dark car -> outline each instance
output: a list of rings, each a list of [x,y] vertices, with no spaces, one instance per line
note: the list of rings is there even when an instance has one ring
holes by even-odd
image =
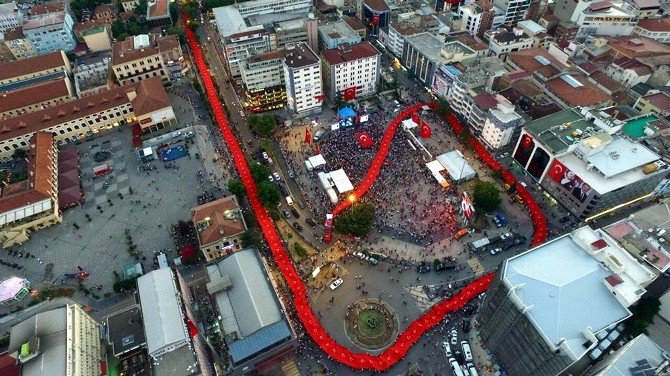
[[[317,224],[316,223],[312,218],[308,218],[304,221],[313,228],[316,227]]]
[[[560,223],[564,223],[569,222],[571,218],[569,217],[571,216],[567,215],[559,219],[559,221]]]
[[[298,211],[294,208],[293,209],[292,207],[291,212],[295,218],[300,218],[300,215]]]
[[[283,210],[283,213],[286,218],[290,218],[291,217],[291,213],[287,210],[285,210],[287,209]]]
[[[303,231],[303,227],[297,222],[294,222],[293,225],[295,229],[299,232],[302,232]]]
[[[281,192],[283,196],[289,196],[289,193],[284,184],[280,182],[277,182],[276,184]]]
[[[467,318],[463,318],[462,323],[462,330],[467,333],[470,329],[471,327],[471,323],[469,319]]]
[[[419,265],[416,267],[416,271],[421,274],[425,274],[430,272],[431,268],[429,266],[423,265]]]

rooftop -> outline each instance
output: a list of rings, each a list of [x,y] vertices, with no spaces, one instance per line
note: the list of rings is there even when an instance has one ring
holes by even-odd
[[[5,302],[5,301],[14,299],[20,292],[31,284],[25,279],[20,277],[14,276],[10,277],[6,278],[0,282],[0,302]]]
[[[634,375],[638,376],[651,375],[656,375],[655,369],[660,365],[667,360],[667,353],[645,334],[642,334],[626,344],[605,360],[608,363],[605,368],[599,371],[598,376],[615,376]],[[638,370],[642,372],[638,374],[633,372],[633,370]],[[643,372],[645,370],[650,373]]]
[[[64,2],[49,2],[51,3],[46,3],[33,6],[28,12],[28,16],[31,17],[42,16],[47,15],[51,13],[57,12],[61,12],[65,11],[65,7]]]
[[[355,40],[360,43],[361,37],[355,30],[350,27],[348,23],[342,20],[338,20],[338,21],[322,24],[318,26],[318,31],[321,36],[324,40],[337,40],[348,41]]]
[[[301,43],[293,47],[286,47],[286,58],[283,62],[290,68],[300,68],[320,63],[319,57],[304,43]]]
[[[9,41],[21,39],[25,39],[26,38],[23,32],[21,27],[13,27],[15,28],[10,28],[6,29],[3,33],[5,41]]]
[[[230,35],[244,31],[248,27],[244,19],[237,8],[232,5],[230,6],[218,7],[213,9],[213,11],[217,26],[221,37],[229,37]]]
[[[512,293],[511,298],[520,310],[527,310],[526,314],[551,348],[560,350],[575,361],[580,358],[589,350],[582,345],[588,340],[583,333],[589,330],[596,333],[629,317],[630,313],[608,289],[604,280],[613,273],[603,266],[579,244],[575,240],[572,234],[567,234],[507,260],[503,265],[503,281]]]
[[[196,207],[192,209],[193,217],[192,219],[198,231],[199,242],[201,246],[208,245],[228,237],[234,236],[246,231],[246,227],[241,215],[240,209],[234,194]]]
[[[0,91],[0,113],[52,100],[63,97],[67,97],[70,94],[67,83],[68,78],[60,78],[55,80],[49,81],[35,85],[4,92]]]
[[[426,32],[409,36],[406,37],[407,42],[414,46],[420,53],[426,56],[429,60],[441,63],[446,63],[459,61],[477,56],[477,53],[465,45],[457,41],[454,41],[446,43],[431,33]]]
[[[530,73],[543,69],[547,69],[547,67],[553,70],[551,74],[543,70],[542,72],[545,77],[550,77],[558,73],[563,70],[568,68],[568,67],[549,54],[546,50],[533,48],[535,49],[529,49],[511,52],[507,55],[507,61],[512,63],[521,69]]]
[[[160,78],[156,77],[151,77],[151,78],[143,80],[136,84],[136,96],[131,101],[133,111],[136,116],[141,116],[156,111],[164,109],[171,106],[171,103]]]
[[[61,24],[65,21],[66,16],[66,12],[58,12],[56,13],[52,13],[45,16],[39,17],[41,18],[28,19],[24,21],[22,26],[24,31],[30,30],[47,26]]]
[[[111,346],[113,355],[118,357],[119,355],[136,348],[144,345],[146,342],[142,317],[142,313],[139,307],[134,307],[109,317],[106,320],[108,335],[108,341]]]
[[[141,305],[148,352],[150,355],[166,346],[188,340],[188,335],[184,321],[180,300],[171,268],[161,268],[153,271],[138,278],[137,282]]]
[[[149,57],[160,53],[157,48],[156,38],[157,39],[155,34],[144,34],[146,35],[130,36],[122,41],[114,42],[112,49],[112,65],[118,65]]]
[[[606,37],[607,45],[616,51],[620,55],[631,57],[644,57],[664,55],[670,54],[670,46],[659,42],[647,37],[641,36],[622,36],[620,37]]]
[[[657,92],[659,93],[649,94],[644,96],[640,98],[648,102],[661,111],[670,112],[670,95],[664,92]]]
[[[588,127],[592,127],[593,123],[586,120],[579,112],[574,109],[566,109],[535,120],[525,124],[524,128],[536,139],[538,139],[552,154],[556,154],[566,150],[571,145],[576,142],[576,138],[572,136],[574,132],[581,133],[586,133]]]
[[[670,32],[670,19],[666,18],[659,18],[657,19],[645,19],[641,20],[637,23],[636,27],[653,32]]]
[[[544,82],[545,88],[555,95],[569,106],[575,107],[578,106],[591,106],[601,104],[611,100],[611,96],[599,89],[582,76],[575,74],[564,74]]]
[[[379,51],[368,41],[365,41],[354,45],[342,46],[322,52],[322,58],[331,65],[335,65],[381,55]]]
[[[170,17],[169,10],[169,0],[154,0],[147,3],[147,19],[168,18]]]
[[[52,70],[61,67],[65,68],[66,57],[60,50],[46,54],[36,56],[14,61],[0,63],[0,82],[14,78],[31,75],[48,70]]]
[[[374,11],[381,12],[389,11],[390,9],[388,5],[386,4],[385,0],[363,0],[364,5]]]

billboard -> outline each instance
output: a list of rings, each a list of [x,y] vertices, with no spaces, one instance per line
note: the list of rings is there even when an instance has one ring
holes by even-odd
[[[535,146],[535,143],[532,137],[528,134],[524,134],[521,139],[517,148],[513,156],[514,158],[520,165],[525,167],[527,164],[531,154]]]
[[[593,193],[593,189],[572,171],[565,166],[558,160],[554,160],[548,173],[551,178],[565,190],[572,194],[575,198],[581,202],[583,202]]]

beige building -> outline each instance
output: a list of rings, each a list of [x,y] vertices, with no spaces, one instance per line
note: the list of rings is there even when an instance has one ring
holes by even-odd
[[[176,35],[166,35],[156,39],[157,48],[166,66],[169,77],[181,75],[183,69],[186,68],[186,61],[184,58],[183,53],[179,39]]]
[[[247,229],[243,216],[235,196],[229,196],[196,207],[191,209],[193,214],[192,220],[198,234],[199,247],[203,254],[207,262],[222,258],[227,255],[243,249],[243,246],[240,237]]]
[[[79,306],[69,303],[67,306],[36,314],[12,327],[10,335],[8,354],[19,361],[22,376],[48,376],[55,375],[88,376],[101,374],[101,359],[100,332],[99,325]]]
[[[17,60],[35,56],[37,53],[32,44],[24,35],[21,27],[16,27],[5,30],[3,43],[12,56]]]
[[[41,109],[63,103],[71,99],[75,98],[75,93],[70,80],[64,77],[30,86],[21,88],[0,93],[0,119],[3,119],[41,110]]]
[[[95,20],[93,21],[81,22],[74,25],[74,34],[78,41],[85,43],[90,53],[91,52],[107,51],[112,49],[112,44],[111,33],[108,25],[102,20]]]
[[[45,132],[35,133],[29,140],[28,155],[27,179],[19,182],[3,185],[0,191],[0,242],[5,249],[27,241],[31,232],[59,223],[62,219],[58,205],[58,150],[55,144],[53,135]]]
[[[0,65],[0,90],[7,90],[5,86],[10,86],[14,89],[29,80],[33,81],[39,78],[47,80],[60,75],[71,75],[71,65],[63,51],[58,51],[47,54],[35,56],[17,61],[7,62]]]
[[[657,115],[663,117],[670,115],[670,96],[664,92],[655,92],[657,93],[648,94],[638,99],[633,107],[638,110],[643,114],[652,113]]]
[[[158,77],[165,82],[169,81],[169,77],[167,68],[162,56],[158,49],[155,35],[141,35],[128,37],[126,40],[114,43],[113,47],[112,64],[112,70],[117,81],[122,85],[138,82],[149,77]]]
[[[122,1],[121,4],[124,12],[131,11],[133,11],[138,4],[139,4],[139,0],[125,0],[127,1]]]
[[[135,84],[115,88],[38,111],[6,119],[0,121],[0,160],[9,160],[16,149],[28,149],[30,137],[37,132],[43,131],[52,132],[58,145],[86,138],[122,125],[143,122],[140,126],[145,133],[173,124],[176,120],[166,92],[158,78],[150,78]]]

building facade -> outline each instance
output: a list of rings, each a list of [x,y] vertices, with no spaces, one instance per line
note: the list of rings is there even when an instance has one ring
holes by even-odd
[[[480,138],[486,146],[492,149],[497,149],[507,145],[511,142],[515,133],[523,123],[523,119],[515,110],[515,106],[505,98],[500,95],[496,97],[498,103],[495,108],[489,109],[483,125]]]
[[[268,52],[275,49],[277,44],[277,37],[272,28],[263,26],[257,26],[240,33],[236,33],[224,38],[224,49],[228,71],[232,77],[236,78],[240,77],[240,66],[249,56],[249,50],[257,54]]]
[[[50,6],[44,6],[44,10],[36,11],[34,7],[31,13],[22,25],[23,33],[32,44],[38,54],[44,54],[60,50],[67,52],[74,50],[76,43],[73,32],[74,20],[68,8],[62,3],[51,3]]]
[[[627,9],[622,2],[594,2],[590,3],[584,2],[579,2],[573,16],[573,20],[579,27],[575,38],[582,40],[589,36],[595,35],[602,36],[626,36],[630,35],[638,21],[637,17]]]
[[[362,41],[362,37],[356,32],[343,20],[336,21],[323,24],[318,27],[319,41],[319,51],[334,49],[341,45],[352,45],[360,43]]]
[[[309,0],[254,0],[236,4],[235,6],[239,11],[243,18],[252,15],[274,14],[287,13],[307,13],[312,10],[312,2]]]
[[[530,49],[533,44],[533,39],[523,31],[523,29],[514,27],[511,32],[504,29],[490,30],[486,32],[484,37],[489,41],[489,56],[494,56],[500,58],[501,60],[505,60],[508,53],[521,50]]]
[[[16,28],[12,28],[4,30],[4,41],[2,41],[7,49],[15,60],[19,60],[28,58],[37,55],[37,53],[33,47],[32,43],[24,36],[21,26]]]
[[[75,92],[69,78],[65,77],[13,90],[6,92],[0,96],[0,119],[16,116],[40,110],[44,108],[63,103],[75,97]]]
[[[493,5],[502,11],[501,18],[494,19],[493,27],[497,27],[503,24],[505,25],[512,26],[516,25],[516,23],[525,19],[531,2],[530,0],[494,0]]]
[[[354,98],[364,98],[376,94],[380,76],[381,54],[373,45],[366,41],[358,44],[342,46],[322,52],[322,64],[324,93],[333,101],[340,93],[346,98],[345,91],[354,88]]]
[[[166,64],[157,46],[156,35],[146,35],[130,36],[125,40],[114,43],[113,47],[112,64],[112,71],[117,81],[120,85],[124,85],[139,82],[144,79],[152,77],[158,77],[164,82],[168,82],[170,78]]]
[[[246,60],[245,64],[240,67],[241,77],[245,92],[244,105],[247,110],[254,112],[258,112],[282,108],[286,103],[286,87],[284,77],[284,70],[282,60],[285,58],[286,52],[285,48],[279,50],[256,55]]]
[[[662,43],[666,43],[670,42],[670,19],[666,18],[660,18],[656,19],[648,19],[640,20],[634,28],[631,35],[638,35],[650,38]]]
[[[0,90],[5,91],[10,90],[44,81],[48,81],[57,78],[71,75],[71,65],[67,57],[63,51],[58,51],[43,55],[35,56],[18,61],[7,62],[0,64]]]
[[[89,57],[85,59],[79,59],[72,71],[77,96],[81,98],[85,95],[94,93],[101,89],[105,89],[109,88],[110,74],[111,52]]]
[[[243,249],[243,245],[240,237],[247,229],[243,216],[235,196],[232,195],[192,208],[192,220],[198,236],[198,242],[200,250],[208,263]]]
[[[402,60],[410,71],[422,82],[426,85],[430,85],[433,81],[433,77],[437,69],[444,64],[454,63],[476,58],[477,54],[474,50],[457,41],[446,43],[432,34],[428,33],[421,33],[406,38],[407,42],[404,47]]]
[[[23,17],[22,13],[19,10],[15,2],[8,2],[0,5],[0,33],[2,33],[7,29],[20,27],[22,25]]]
[[[405,43],[406,43],[406,37],[412,35],[418,34],[423,32],[422,30],[416,27],[409,25],[405,25],[401,23],[391,23],[388,28],[387,32],[387,36],[384,44],[387,49],[397,57],[402,57]]]
[[[288,107],[298,116],[303,116],[321,112],[323,99],[321,64],[321,60],[304,42],[294,47],[287,48],[286,58],[283,61],[283,65]]]

